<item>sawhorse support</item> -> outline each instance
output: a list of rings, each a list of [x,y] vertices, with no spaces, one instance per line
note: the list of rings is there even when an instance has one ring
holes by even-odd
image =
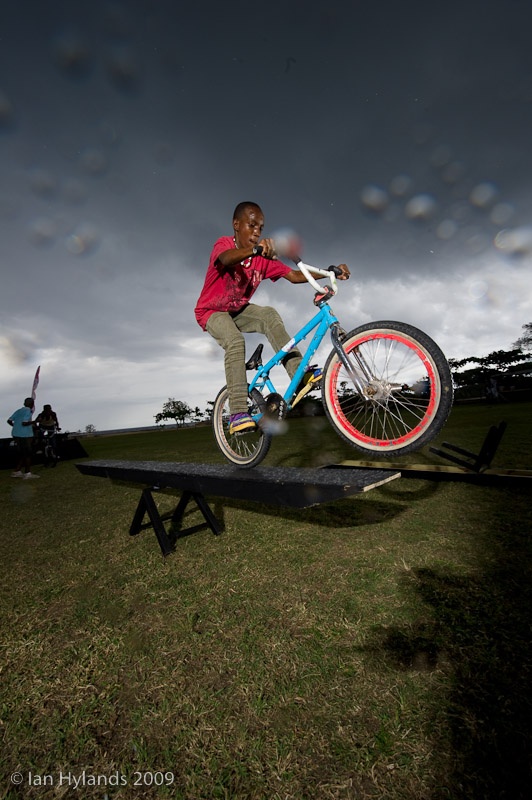
[[[431,452],[468,470],[479,473],[489,468],[505,431],[507,426],[506,421],[502,421],[496,426],[492,426],[489,430],[478,454],[472,452],[456,445],[451,444],[443,441],[441,447],[456,453],[466,458],[461,458],[451,455],[447,452],[433,447],[428,448]]]
[[[204,524],[182,531],[180,527],[188,502],[194,500],[207,525],[216,535],[224,528],[207,504],[205,496],[255,502],[291,508],[307,508],[365,492],[400,477],[400,473],[386,470],[353,470],[348,474],[342,470],[307,469],[271,467],[257,467],[252,470],[243,470],[229,465],[163,462],[103,461],[87,461],[76,465],[80,473],[133,484],[140,484],[144,487],[130,529],[130,534],[134,536],[147,527],[153,528],[163,555],[167,556],[174,550],[177,539],[203,527]],[[182,494],[174,512],[160,514],[152,493],[164,490],[176,490]],[[164,523],[169,520],[173,521],[168,533]],[[143,522],[147,513],[150,522]]]
[[[219,535],[223,529],[223,524],[219,522],[201,493],[189,491],[184,491],[174,511],[161,515],[151,492],[157,491],[157,487],[142,489],[141,496],[131,524],[129,533],[132,537],[149,528],[153,528],[163,555],[167,557],[175,548],[176,539],[197,531],[207,525],[215,535]],[[205,523],[185,529],[180,528],[187,506],[192,499],[205,518]],[[164,523],[169,520],[171,521],[168,532]],[[143,522],[147,513],[150,522]]]

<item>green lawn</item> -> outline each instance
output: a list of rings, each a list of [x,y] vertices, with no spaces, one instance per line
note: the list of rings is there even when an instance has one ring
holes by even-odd
[[[1,798],[140,798],[298,800],[389,798],[395,800],[528,799],[531,790],[532,678],[531,657],[532,603],[530,490],[522,486],[491,487],[400,479],[364,495],[303,511],[215,499],[211,504],[226,527],[218,538],[206,529],[178,541],[174,554],[163,560],[152,530],[130,538],[128,530],[140,489],[81,475],[71,461],[51,470],[37,467],[41,480],[26,483],[0,472],[2,514],[0,615],[1,637]],[[509,425],[493,466],[532,469],[531,403],[456,407],[440,438],[477,450],[489,426],[504,418]],[[208,427],[84,439],[90,457],[211,462],[222,462]],[[290,421],[289,432],[274,442],[265,464],[306,467],[357,457],[328,427],[324,418]],[[439,461],[426,450],[407,459],[418,464]],[[170,508],[175,497],[161,495],[161,508]],[[20,772],[21,785],[10,782],[14,772]],[[193,511],[186,524],[201,521]]]

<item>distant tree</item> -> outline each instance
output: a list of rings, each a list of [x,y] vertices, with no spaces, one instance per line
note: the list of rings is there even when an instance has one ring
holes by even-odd
[[[183,425],[185,421],[193,416],[194,414],[193,410],[184,402],[170,397],[163,405],[162,411],[155,415],[155,422],[158,424],[163,421],[170,420],[175,420],[176,426]]]
[[[88,424],[85,428],[85,433],[88,435],[93,435],[95,432],[96,434],[96,427],[92,424]]]
[[[506,370],[513,365],[527,360],[528,356],[518,347],[508,351],[499,350],[482,357],[471,356],[460,360],[452,359],[448,359],[452,370],[458,370],[464,367],[468,364],[477,364],[481,370],[490,371]]]
[[[207,407],[204,412],[204,415],[207,420],[213,419],[212,418],[214,411],[214,405],[215,401],[208,401],[207,403]]]
[[[513,345],[514,348],[519,348],[525,351],[532,351],[532,322],[522,325],[524,333]]]
[[[454,383],[458,391],[458,395],[465,390],[472,390],[476,387],[477,391],[482,391],[491,378],[506,375],[515,365],[528,360],[529,356],[518,347],[508,351],[499,350],[482,357],[473,356],[458,360],[449,358],[449,364],[451,368]]]

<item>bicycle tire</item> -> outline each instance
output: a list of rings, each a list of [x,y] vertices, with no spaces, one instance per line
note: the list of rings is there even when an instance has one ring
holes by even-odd
[[[252,432],[236,434],[229,434],[229,400],[227,388],[225,385],[218,394],[214,403],[212,420],[215,439],[218,446],[225,458],[238,467],[249,468],[258,465],[266,456],[270,448],[272,436],[266,433],[259,427]],[[264,400],[259,391],[254,388],[248,397],[248,413],[253,416],[263,410]]]
[[[43,458],[44,464],[47,467],[51,466],[55,466],[55,455],[52,447],[50,444],[46,444],[44,448],[43,454]]]
[[[363,325],[347,333],[341,340],[351,368],[351,375],[334,349],[325,363],[322,391],[323,401],[327,417],[338,434],[357,450],[373,456],[393,457],[417,451],[433,439],[443,427],[451,410],[453,399],[452,377],[447,360],[438,345],[426,334],[409,324],[393,321],[379,321]],[[371,380],[366,376],[369,369]]]

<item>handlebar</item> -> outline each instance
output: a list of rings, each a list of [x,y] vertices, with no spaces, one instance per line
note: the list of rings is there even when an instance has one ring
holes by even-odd
[[[333,265],[326,269],[318,268],[303,262],[300,258],[296,256],[292,259],[296,265],[304,275],[309,283],[316,291],[321,293],[324,287],[320,285],[311,274],[313,273],[322,277],[330,278],[332,292],[334,296],[337,292],[338,288],[336,277],[343,272],[337,267]]]
[[[336,277],[342,274],[342,270],[336,266],[332,265],[325,269],[315,267],[304,263],[299,256],[293,256],[291,259],[304,275],[309,283],[316,291],[321,293],[323,289],[312,276],[312,272],[322,277],[330,278],[331,282],[332,294],[335,295],[338,289]],[[257,244],[254,248],[254,254],[261,255],[263,251],[263,247]]]

